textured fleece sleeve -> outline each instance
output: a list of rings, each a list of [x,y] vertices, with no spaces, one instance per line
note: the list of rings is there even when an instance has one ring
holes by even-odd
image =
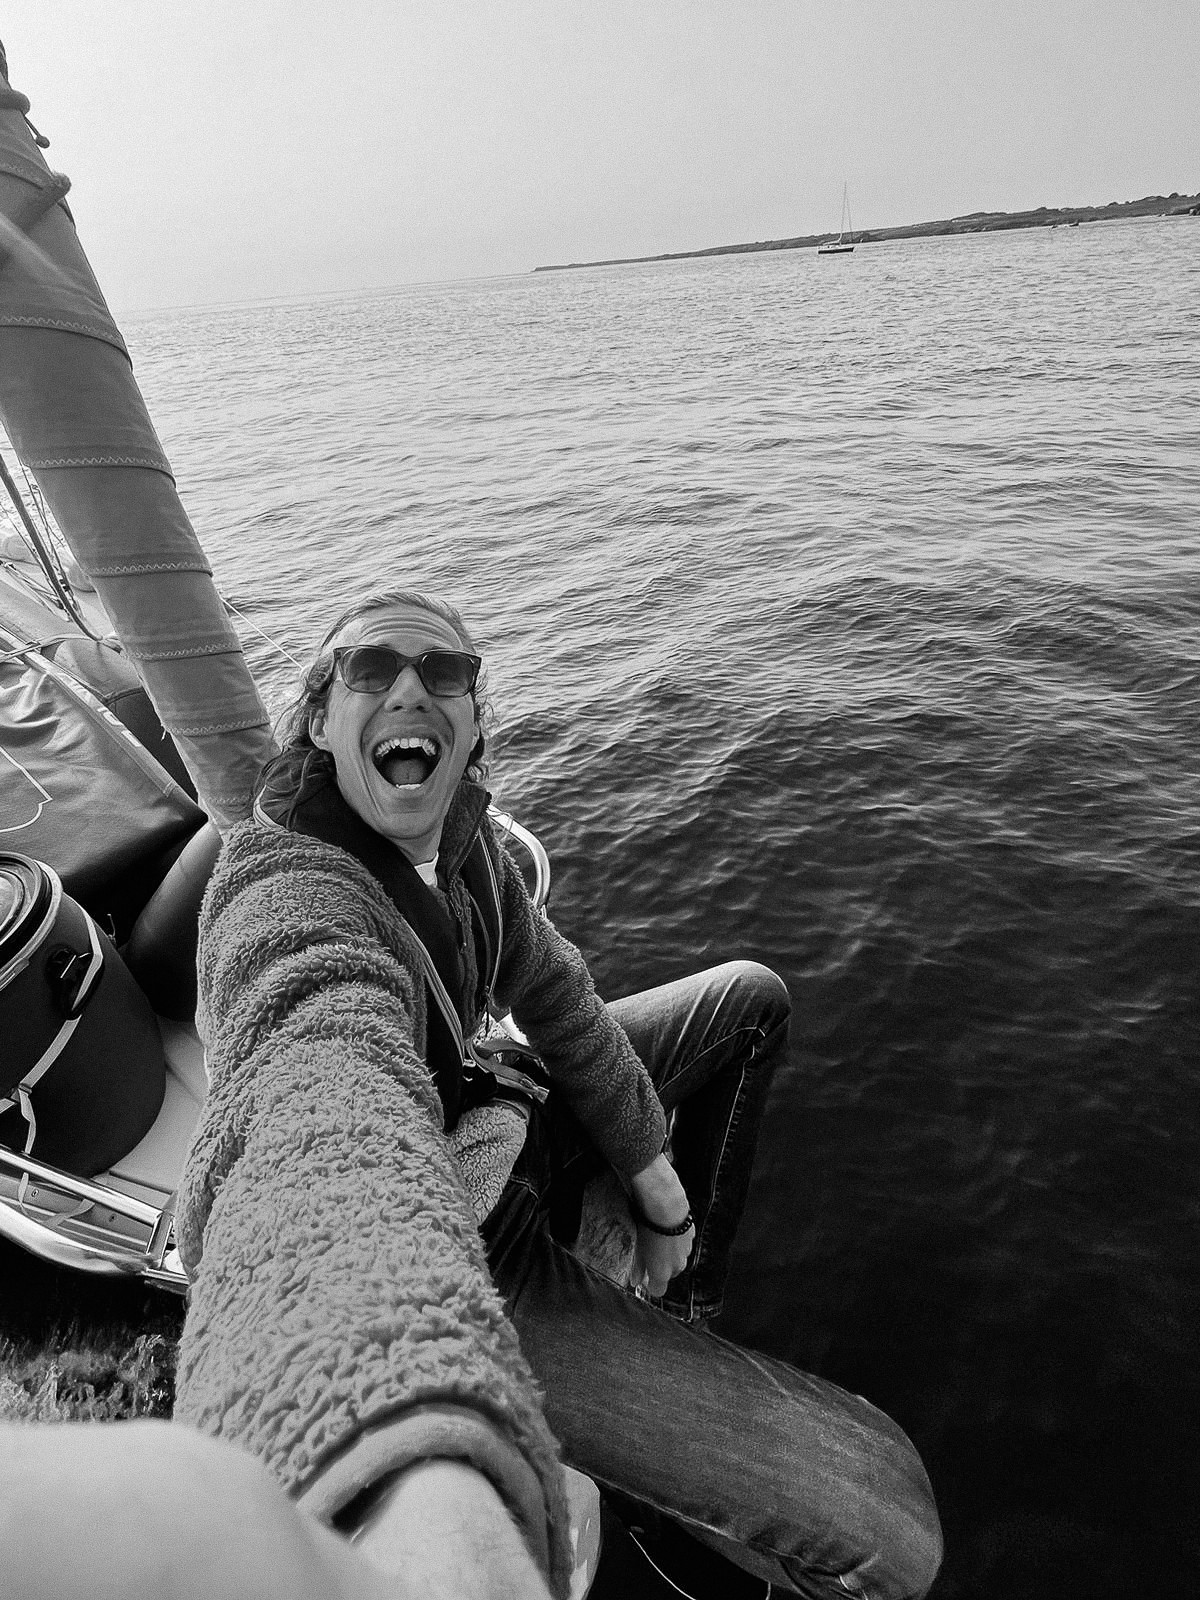
[[[649,1075],[624,1032],[598,996],[581,953],[532,905],[521,872],[506,851],[497,844],[504,926],[503,957],[495,995],[503,1007],[511,1009],[515,1019],[544,1060],[552,1079],[602,1155],[626,1179],[641,1171],[661,1153],[665,1136],[665,1115]]]
[[[238,1443],[262,1459],[300,1502],[332,1521],[361,1491],[415,1461],[444,1455],[467,1460],[492,1479],[560,1594],[569,1580],[567,1517],[556,1447],[542,1416],[535,1384],[487,1271],[474,1215],[445,1141],[436,1091],[413,1043],[423,1035],[422,992],[403,956],[403,925],[374,881],[351,857],[313,840],[249,824],[233,831],[211,883],[201,918],[199,978],[211,1084],[179,1195],[178,1235],[194,1284],[179,1357],[176,1416],[208,1433]]]

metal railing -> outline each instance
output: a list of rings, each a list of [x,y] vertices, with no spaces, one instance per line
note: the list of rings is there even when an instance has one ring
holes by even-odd
[[[174,1193],[161,1208],[99,1181],[80,1178],[0,1146],[0,1234],[45,1260],[83,1272],[109,1276],[138,1276],[180,1292],[186,1291],[188,1280],[173,1239]]]

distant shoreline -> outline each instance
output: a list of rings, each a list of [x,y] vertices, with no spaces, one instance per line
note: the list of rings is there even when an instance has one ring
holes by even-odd
[[[1200,215],[1200,192],[1191,196],[1176,194],[1148,196],[1143,199],[1102,205],[1054,209],[1044,207],[1022,212],[978,212],[950,219],[885,228],[853,231],[847,238],[855,245],[902,239],[946,236],[1039,227],[1075,226],[1082,223],[1132,217]],[[681,260],[734,254],[797,249],[815,249],[836,240],[833,232],[798,237],[709,247],[696,250],[535,266],[534,272],[562,271],[605,266]]]

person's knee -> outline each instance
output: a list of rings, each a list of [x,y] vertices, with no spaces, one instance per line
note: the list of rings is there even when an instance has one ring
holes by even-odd
[[[910,1518],[903,1543],[903,1551],[895,1560],[891,1591],[898,1600],[921,1600],[932,1587],[942,1563],[943,1553],[943,1540],[940,1522],[931,1490],[918,1503],[910,1508]]]
[[[791,1011],[791,999],[785,983],[772,969],[759,962],[751,960],[739,960],[728,963],[731,980],[764,1019],[763,1024],[768,1031],[787,1024]]]
[[[916,1544],[914,1565],[916,1574],[916,1585],[911,1591],[916,1600],[926,1595],[933,1584],[941,1567],[944,1553],[943,1537],[939,1519],[931,1497],[929,1503],[929,1515],[922,1532],[922,1537]]]
[[[941,1565],[943,1548],[939,1519],[931,1497],[918,1507],[910,1501],[888,1505],[881,1525],[874,1529],[860,1522],[854,1529],[854,1545],[822,1568],[836,1584],[836,1593],[850,1600],[923,1600],[933,1585]],[[792,1559],[783,1563],[790,1577],[799,1581],[807,1575],[804,1562]]]
[[[921,1600],[933,1585],[943,1559],[943,1537],[935,1499],[926,1471],[910,1442],[904,1439],[905,1449],[900,1453],[892,1492],[879,1534],[879,1554],[864,1564],[864,1573],[870,1570],[872,1583],[863,1585],[862,1593],[886,1600]]]

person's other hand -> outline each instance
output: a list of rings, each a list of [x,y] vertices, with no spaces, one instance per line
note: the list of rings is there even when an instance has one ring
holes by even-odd
[[[695,1239],[694,1226],[679,1235],[666,1235],[657,1232],[645,1222],[668,1228],[678,1225],[689,1214],[689,1204],[681,1182],[665,1155],[660,1156],[630,1180],[630,1191],[633,1199],[637,1236],[630,1282],[653,1296],[663,1295],[670,1281],[686,1267]]]
[[[664,1294],[670,1281],[686,1267],[695,1237],[694,1229],[679,1237],[664,1237],[639,1224],[630,1281],[634,1288],[644,1288],[647,1294],[656,1297]]]

